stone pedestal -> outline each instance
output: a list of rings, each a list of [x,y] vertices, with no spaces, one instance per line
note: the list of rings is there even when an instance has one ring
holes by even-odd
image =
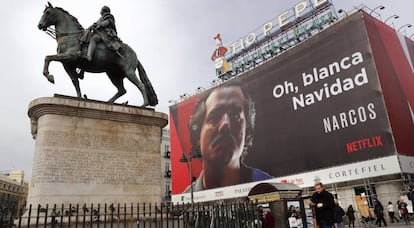
[[[31,120],[31,127],[33,136],[36,141],[32,175],[29,188],[28,205],[64,204],[117,203],[161,202],[160,177],[160,148],[162,129],[168,123],[167,115],[153,110],[124,105],[120,105],[60,96],[35,99],[30,104],[28,113]]]

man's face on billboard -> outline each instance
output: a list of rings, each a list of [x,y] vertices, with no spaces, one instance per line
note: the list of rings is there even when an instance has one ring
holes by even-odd
[[[231,86],[229,87],[224,87],[214,90],[206,100],[206,113],[202,124],[200,136],[200,147],[204,162],[216,164],[231,165],[239,165],[239,160],[243,150],[246,131],[246,121],[244,113],[244,108],[245,98],[240,87],[236,86]]]

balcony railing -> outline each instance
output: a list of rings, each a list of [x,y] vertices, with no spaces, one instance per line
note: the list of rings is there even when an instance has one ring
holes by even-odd
[[[165,174],[164,177],[171,177],[171,170],[167,170],[166,172],[165,170]]]
[[[164,158],[170,158],[170,154],[171,152],[170,151],[166,151],[165,153],[164,151]]]

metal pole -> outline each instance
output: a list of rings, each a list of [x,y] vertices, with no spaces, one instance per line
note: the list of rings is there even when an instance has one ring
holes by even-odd
[[[402,28],[406,27],[409,28],[413,26],[410,24],[406,24],[402,26],[396,31],[399,32],[400,32]]]
[[[193,182],[192,167],[192,156],[191,154],[189,159],[190,165],[190,187],[191,197],[191,201],[192,205],[194,203],[193,194]]]
[[[381,5],[376,7],[370,12],[370,14],[371,16],[373,12],[378,9],[383,10],[385,7]]]
[[[400,18],[399,17],[398,15],[393,15],[389,17],[385,20],[384,19],[384,24],[387,24],[387,21],[393,18],[396,19]]]

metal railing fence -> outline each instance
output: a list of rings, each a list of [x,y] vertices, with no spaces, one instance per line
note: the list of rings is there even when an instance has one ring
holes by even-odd
[[[134,227],[143,228],[182,228],[209,228],[224,227],[228,228],[259,227],[260,220],[257,205],[247,202],[231,203],[181,204],[166,203],[154,204],[149,203],[135,204],[119,204],[61,205],[30,206],[26,209],[19,212],[18,216],[12,217],[0,217],[0,228],[5,227],[42,227],[53,228],[57,227],[94,228],[115,228],[130,228]]]

